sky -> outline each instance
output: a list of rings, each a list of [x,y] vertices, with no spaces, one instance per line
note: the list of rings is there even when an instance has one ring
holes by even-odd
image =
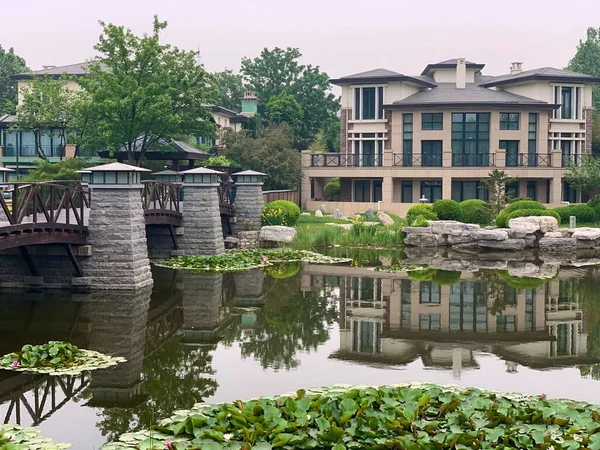
[[[100,33],[99,20],[129,27],[136,33],[150,32],[154,13],[170,24],[163,34],[163,41],[182,48],[194,50],[199,48],[202,62],[208,71],[239,70],[241,57],[256,57],[264,47],[299,47],[303,55],[302,62],[317,65],[333,78],[381,67],[412,75],[418,75],[428,63],[459,57],[486,65],[484,73],[490,75],[506,74],[511,61],[524,61],[524,70],[547,66],[563,68],[575,53],[578,41],[585,38],[587,26],[600,27],[600,0],[504,0],[500,1],[468,0],[382,0],[376,1],[340,0],[301,0],[293,3],[282,0],[101,0],[30,0],[26,2],[2,1],[2,23],[0,27],[0,44],[5,48],[13,47],[32,69],[40,69],[42,65],[63,65],[82,62],[96,55],[93,49]]]

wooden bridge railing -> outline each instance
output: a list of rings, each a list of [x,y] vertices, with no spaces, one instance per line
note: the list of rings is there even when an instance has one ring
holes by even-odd
[[[3,212],[0,222],[7,221],[12,226],[30,223],[60,224],[85,226],[85,208],[89,208],[90,200],[89,189],[80,182],[39,182],[35,183],[0,183],[0,190],[8,193],[9,202],[0,194],[0,212]]]
[[[181,191],[182,187],[178,184],[154,180],[147,180],[142,182],[143,188],[141,193],[144,212],[146,220],[146,224],[164,224],[180,226],[182,221],[182,214],[180,206]]]

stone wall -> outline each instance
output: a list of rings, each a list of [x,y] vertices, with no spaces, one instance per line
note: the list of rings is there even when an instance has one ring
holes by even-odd
[[[593,120],[593,116],[594,112],[593,108],[584,108],[585,130],[585,135],[584,154],[592,154],[592,140]]]
[[[164,226],[147,226],[146,229],[148,253],[150,259],[167,259],[171,257],[172,250],[174,249],[173,241],[168,227]]]
[[[234,234],[243,231],[259,230],[261,226],[261,213],[264,206],[264,201],[262,191],[262,184],[237,184],[235,202],[234,202],[236,222],[233,226],[233,230]]]
[[[213,330],[218,327],[221,320],[222,306],[222,292],[223,274],[200,274],[183,271],[176,276],[183,282],[183,296],[182,300],[184,321],[183,329],[188,330]]]
[[[350,153],[353,151],[349,148],[348,133],[348,122],[352,117],[352,108],[342,108],[340,112],[340,153]]]
[[[263,302],[262,294],[263,292],[264,274],[261,269],[254,269],[233,274],[236,290],[236,306],[244,307],[255,306],[261,306]]]

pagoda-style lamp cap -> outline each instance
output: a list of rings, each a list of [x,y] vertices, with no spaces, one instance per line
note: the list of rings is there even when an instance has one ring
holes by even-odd
[[[220,176],[225,172],[222,172],[207,168],[203,167],[199,167],[181,172],[183,176],[183,181],[185,185],[196,185],[203,186],[218,185],[220,182]]]
[[[13,172],[14,172],[14,170],[9,168],[4,167],[0,167],[0,181],[2,182],[6,182],[8,177],[8,173]]]
[[[183,175],[179,172],[172,170],[165,170],[158,172],[152,173],[152,176],[158,181],[174,183],[182,183]]]
[[[249,170],[238,172],[233,175],[236,177],[236,184],[240,185],[241,184],[263,184],[264,179],[267,175],[263,173],[257,171]]]
[[[82,175],[82,181],[87,182],[91,185],[97,186],[101,185],[115,187],[129,187],[133,185],[139,185],[141,181],[139,176],[144,172],[151,172],[151,170],[116,162],[112,163],[83,169],[77,172]]]

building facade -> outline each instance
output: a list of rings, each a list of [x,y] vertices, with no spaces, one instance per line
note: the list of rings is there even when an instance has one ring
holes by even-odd
[[[419,76],[408,76],[384,68],[330,80],[342,88],[340,153],[303,153],[302,207],[311,210],[325,204],[332,210],[338,207],[344,215],[379,206],[387,211],[402,215],[423,197],[429,202],[444,198],[460,201],[473,198],[488,199],[481,182],[496,167],[517,180],[506,187],[508,194],[516,198],[531,198],[550,205],[583,201],[580,195],[563,182],[563,173],[572,163],[579,164],[583,155],[591,153],[592,125],[592,86],[600,80],[590,76],[547,67],[523,72],[521,63],[513,63],[509,74],[501,76],[481,75],[484,65],[458,58],[428,65]],[[340,177],[340,198],[326,199],[324,185],[334,177]]]

